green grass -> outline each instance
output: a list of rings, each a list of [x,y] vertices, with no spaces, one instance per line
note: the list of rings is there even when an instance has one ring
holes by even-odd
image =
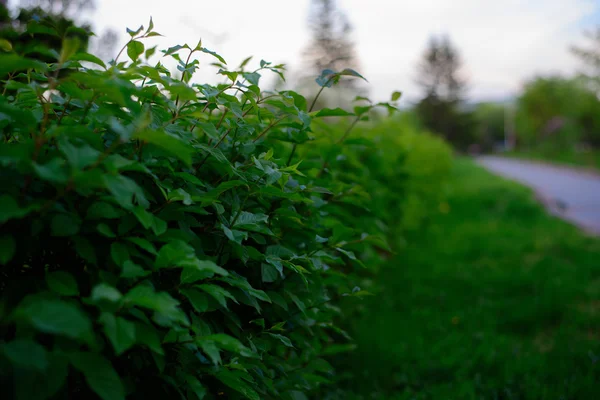
[[[600,333],[600,240],[585,236],[570,225],[547,215],[536,202],[528,189],[490,174],[468,160],[458,160],[455,166],[449,192],[447,213],[436,216],[427,228],[408,239],[409,246],[382,271],[383,291],[364,304],[366,316],[355,321],[353,328],[359,347],[348,359],[359,376],[347,384],[358,393],[371,393],[369,398],[386,399],[594,399],[600,392]]]
[[[582,152],[568,151],[557,151],[551,152],[547,151],[511,152],[505,154],[508,156],[519,158],[561,164],[600,170],[600,151],[595,150],[595,151]]]

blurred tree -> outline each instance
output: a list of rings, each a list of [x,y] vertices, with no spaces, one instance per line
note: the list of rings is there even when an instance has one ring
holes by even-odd
[[[461,75],[462,62],[458,51],[451,43],[448,36],[438,38],[432,36],[419,64],[417,82],[423,89],[425,97],[416,105],[416,111],[425,127],[432,131],[441,135],[456,147],[460,149],[465,149],[474,141],[474,134],[473,129],[474,125],[471,113],[464,110],[463,98],[466,90],[466,81]]]
[[[585,35],[590,41],[589,47],[582,47],[576,46],[572,47],[572,52],[582,60],[586,67],[582,74],[592,85],[597,94],[600,95],[600,25],[594,30],[585,32]]]
[[[302,54],[308,66],[310,76],[318,76],[324,68],[338,71],[347,68],[355,68],[359,65],[354,48],[354,44],[350,39],[352,28],[345,13],[337,8],[335,0],[312,0],[309,18],[309,26],[312,33],[312,40]],[[357,80],[350,79],[342,81],[348,87],[354,84]]]
[[[466,80],[461,77],[462,61],[457,49],[454,47],[447,36],[440,37],[442,38],[431,37],[428,46],[423,55],[419,67],[417,82],[424,90],[426,97],[430,96],[438,98],[448,102],[459,102],[466,88]]]
[[[38,8],[43,10],[52,15],[65,17],[78,15],[85,11],[89,11],[95,9],[95,0],[21,0],[21,6],[28,8]]]
[[[50,14],[45,10],[38,8],[23,8],[18,11],[17,17],[13,18],[7,13],[0,13],[0,38],[10,42],[13,51],[18,54],[50,62],[54,62],[58,56],[64,38],[75,37],[79,39],[79,48],[84,51],[87,49],[91,32],[90,27],[86,25],[78,26],[73,20],[61,15]]]
[[[551,147],[563,150],[582,142],[595,147],[600,146],[600,102],[597,97],[595,91],[588,86],[586,80],[578,79],[570,79],[558,76],[534,78],[526,84],[523,93],[518,99],[517,120],[517,130],[520,143],[530,148],[535,148],[540,146]]]
[[[20,4],[23,8],[41,10],[46,14],[57,18],[57,20],[63,19],[71,21],[80,25],[84,25],[86,29],[90,30],[89,24],[84,24],[81,18],[84,14],[95,11],[97,0],[21,0]],[[107,29],[100,35],[95,37],[92,44],[95,53],[101,58],[107,60],[113,56],[113,52],[118,40],[118,34],[113,30]],[[88,41],[86,39],[86,46]]]

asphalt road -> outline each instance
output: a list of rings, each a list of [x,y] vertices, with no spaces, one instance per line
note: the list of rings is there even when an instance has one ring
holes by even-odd
[[[573,223],[585,230],[600,236],[600,175],[577,170],[567,167],[553,166],[545,164],[492,156],[479,157],[478,162],[492,172],[522,183],[533,188],[552,213]]]

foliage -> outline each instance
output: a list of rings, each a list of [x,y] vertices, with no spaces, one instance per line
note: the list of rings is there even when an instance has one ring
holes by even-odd
[[[600,95],[600,25],[594,29],[585,33],[586,37],[589,41],[589,45],[584,47],[578,46],[574,46],[572,49],[573,53],[580,58],[585,67],[582,75],[595,90],[598,95]]]
[[[77,45],[66,35],[56,59],[47,63],[14,53],[0,53],[0,68],[9,76],[0,86],[0,187],[0,293],[0,384],[4,397],[22,399],[98,397],[106,400],[156,398],[298,399],[314,393],[336,377],[327,358],[350,347],[349,336],[334,323],[348,317],[337,305],[340,298],[365,295],[353,285],[357,271],[364,271],[378,255],[376,248],[388,248],[368,207],[370,196],[350,177],[340,178],[344,163],[330,162],[336,155],[333,147],[325,154],[311,149],[300,159],[305,143],[313,138],[313,121],[329,115],[346,115],[361,121],[374,105],[347,111],[337,109],[313,111],[305,98],[292,91],[262,92],[258,84],[264,72],[282,73],[282,66],[261,61],[259,70],[246,71],[246,62],[230,70],[220,55],[202,46],[175,46],[161,52],[165,58],[175,62],[182,78],[176,79],[161,62],[151,67],[146,61],[157,49],[144,44],[156,33],[151,22],[147,29],[127,30],[132,38],[108,66],[91,54],[77,51]],[[215,62],[224,81],[216,86],[191,80],[200,65],[199,56]],[[362,77],[349,68],[340,72],[324,71],[317,81],[324,89],[344,79]],[[340,140],[336,148],[348,157],[354,154]],[[379,104],[393,111],[392,104]]]
[[[355,395],[341,398],[444,400],[449,399],[583,399],[596,397],[599,377],[600,342],[598,337],[600,286],[600,240],[583,234],[574,227],[546,214],[529,189],[491,174],[467,160],[457,160],[449,184],[448,199],[428,227],[408,237],[409,244],[381,273],[379,280],[383,286],[381,294],[362,303],[363,317],[348,321],[358,346],[355,352],[340,356],[340,362],[352,368],[342,386]]]
[[[558,148],[572,147],[580,141],[595,146],[600,146],[600,102],[593,91],[588,88],[580,79],[569,79],[553,76],[555,77],[538,77],[527,83],[523,92],[518,100],[516,120],[516,125],[519,144],[532,149],[542,145]]]
[[[466,149],[474,140],[473,122],[472,115],[463,110],[463,99],[466,86],[466,82],[461,75],[462,62],[458,51],[450,41],[448,37],[443,37],[439,39],[432,37],[419,65],[417,83],[423,88],[424,96],[417,104],[415,109],[425,127],[429,130],[440,135],[459,149]]]
[[[474,117],[476,125],[476,129],[475,134],[477,143],[481,145],[482,149],[487,150],[492,150],[495,146],[504,141],[505,137],[506,113],[507,113],[505,105],[490,103],[479,103],[474,111]]]
[[[64,38],[68,38],[78,43],[78,48],[85,51],[87,49],[91,32],[88,25],[78,26],[71,20],[63,16],[54,16],[39,8],[32,9],[20,9],[18,16],[13,20],[7,12],[2,18],[0,15],[0,52],[13,52],[19,55],[37,59],[46,62],[52,62],[58,58]],[[0,73],[0,79],[6,78],[4,73]],[[4,8],[0,4],[0,9]]]
[[[389,118],[375,119],[371,122],[358,126],[352,135],[344,143],[349,150],[334,158],[327,164],[338,175],[337,179],[358,182],[371,197],[370,208],[378,218],[378,223],[388,235],[390,245],[397,251],[405,231],[420,227],[445,196],[443,188],[451,169],[452,153],[450,146],[439,137],[422,130],[414,119],[414,115],[407,111]],[[337,141],[349,126],[343,123],[336,125],[319,125],[318,136],[316,143],[320,152],[327,155],[326,150],[335,155]]]

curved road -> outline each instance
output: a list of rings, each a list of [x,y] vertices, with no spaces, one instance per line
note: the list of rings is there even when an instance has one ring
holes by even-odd
[[[552,213],[571,222],[589,232],[600,235],[600,175],[564,167],[493,156],[478,157],[478,162],[489,170],[495,173],[522,183],[533,188]]]

